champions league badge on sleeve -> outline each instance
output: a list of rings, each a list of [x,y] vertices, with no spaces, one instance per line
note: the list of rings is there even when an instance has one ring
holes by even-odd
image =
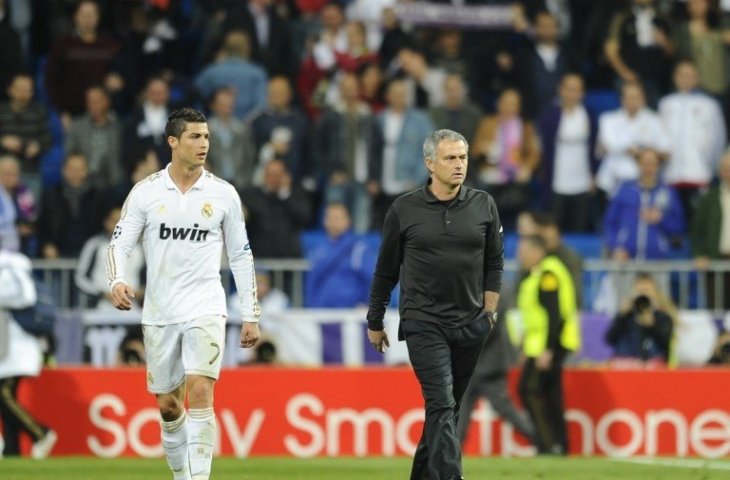
[[[206,218],[210,218],[213,214],[213,207],[211,203],[210,202],[206,202],[203,206],[201,212],[202,216]]]
[[[120,236],[122,232],[122,228],[120,224],[117,224],[114,229],[113,234],[113,238],[116,239]]]

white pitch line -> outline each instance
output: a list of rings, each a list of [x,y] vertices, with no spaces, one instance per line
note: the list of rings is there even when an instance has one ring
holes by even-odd
[[[655,458],[634,458],[622,459],[614,458],[613,461],[645,465],[662,466],[695,469],[726,470],[730,470],[730,463],[725,462],[696,459],[677,459]]]

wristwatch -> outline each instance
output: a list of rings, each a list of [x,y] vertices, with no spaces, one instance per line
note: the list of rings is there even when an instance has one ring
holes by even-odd
[[[497,312],[489,311],[487,311],[486,314],[487,320],[488,320],[491,327],[495,326],[498,320],[498,316]]]

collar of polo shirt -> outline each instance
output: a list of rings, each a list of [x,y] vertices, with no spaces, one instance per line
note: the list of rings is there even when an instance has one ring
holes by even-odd
[[[429,188],[432,182],[433,181],[429,178],[426,184],[422,187],[422,191],[423,191],[426,198],[427,203],[442,203],[442,201],[437,198]],[[458,195],[454,198],[458,201],[463,201],[466,195],[466,189],[463,184],[460,187]]]

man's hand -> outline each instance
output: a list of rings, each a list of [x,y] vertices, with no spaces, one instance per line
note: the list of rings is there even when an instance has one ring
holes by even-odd
[[[15,135],[5,135],[0,138],[0,145],[6,150],[10,151],[14,153],[21,153],[23,145],[22,139]]]
[[[380,186],[378,181],[376,180],[369,180],[366,185],[366,189],[369,195],[374,196],[378,195],[380,192]]]
[[[51,259],[55,259],[59,258],[60,254],[57,248],[54,244],[46,244],[43,248],[43,254],[44,258]]]
[[[260,338],[260,334],[259,325],[257,322],[243,322],[241,330],[240,341],[240,346],[243,348],[250,348],[254,346]]]
[[[643,220],[650,224],[654,225],[660,223],[663,217],[662,210],[658,208],[654,207],[646,208],[641,210],[640,215]]]
[[[387,334],[385,330],[377,331],[372,330],[368,329],[368,337],[371,344],[378,352],[384,353],[386,347],[390,346]]]
[[[36,141],[31,141],[26,145],[25,152],[25,157],[28,158],[34,158],[40,154],[41,150],[40,144]]]
[[[637,323],[641,326],[645,328],[651,328],[654,326],[655,322],[654,312],[652,308],[648,310],[643,312],[635,316]]]
[[[696,269],[701,271],[705,271],[709,269],[710,265],[710,258],[706,256],[699,256],[694,259],[694,264]]]
[[[553,357],[553,352],[550,350],[546,350],[536,358],[536,365],[538,370],[543,371],[550,369],[552,363]]]
[[[122,282],[115,285],[114,286],[111,293],[111,300],[114,307],[120,310],[131,310],[132,306],[132,299],[135,295],[133,289],[127,284]]]
[[[625,249],[619,247],[614,250],[612,256],[613,260],[624,262],[628,261],[630,258],[629,252]]]
[[[107,90],[112,94],[121,91],[124,87],[125,83],[123,77],[117,73],[113,72],[108,74],[104,80],[104,84]]]
[[[72,122],[73,122],[71,114],[67,112],[62,112],[60,115],[60,119],[64,132],[69,132],[71,127]]]

